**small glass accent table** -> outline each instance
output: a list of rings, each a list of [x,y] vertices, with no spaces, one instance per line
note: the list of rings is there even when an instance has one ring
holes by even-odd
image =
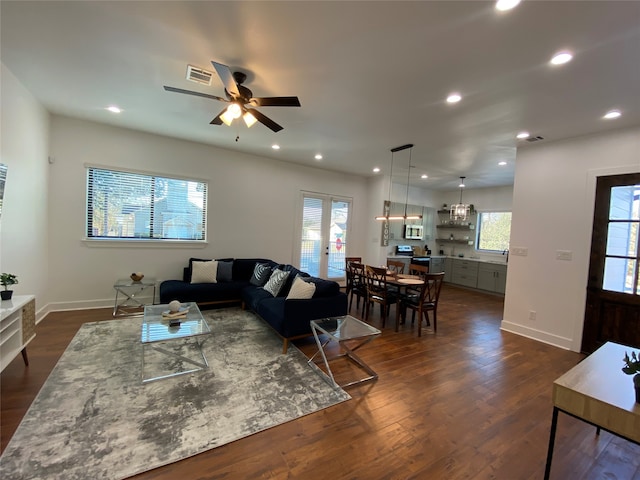
[[[145,305],[144,301],[140,299],[146,291],[151,290],[151,303],[154,303],[155,299],[157,282],[155,278],[144,278],[140,281],[136,282],[129,278],[117,280],[113,286],[116,292],[114,308],[113,313],[113,317],[122,316],[127,316],[140,315],[143,313],[142,309]]]
[[[183,303],[182,308],[188,309],[186,318],[181,318],[179,326],[171,327],[169,318],[162,317],[162,313],[170,310],[168,305],[155,305],[145,306],[141,333],[142,355],[142,384],[154,381],[195,372],[208,368],[208,362],[201,347],[212,332],[208,324],[202,315],[196,303]],[[150,349],[180,361],[176,364],[185,363],[193,367],[180,368],[176,371],[160,373],[155,373],[149,376],[145,374],[145,361]],[[182,354],[180,349],[170,349],[176,342],[180,342],[193,350],[197,351],[196,359],[189,358]]]
[[[315,358],[320,354],[333,387],[347,387],[365,382],[376,380],[379,376],[360,357],[356,355],[355,351],[370,342],[381,334],[380,330],[347,314],[346,316],[325,318],[311,321],[310,325],[318,348],[317,352],[307,361],[316,370],[322,371],[315,362]],[[341,357],[345,357],[353,362],[360,368],[366,372],[369,376],[341,385],[337,384],[330,366],[330,361]],[[331,341],[338,342],[340,353],[329,357],[324,349]],[[323,344],[319,338],[321,334],[327,335],[327,339]]]

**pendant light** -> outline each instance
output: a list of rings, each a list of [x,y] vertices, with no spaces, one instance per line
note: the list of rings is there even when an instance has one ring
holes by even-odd
[[[470,217],[470,204],[462,204],[462,192],[465,187],[464,182],[465,176],[460,176],[461,182],[459,186],[460,188],[460,200],[459,204],[452,204],[450,211],[450,219],[457,221],[463,221]]]
[[[388,203],[390,206],[391,202],[392,174],[393,170],[394,153],[407,149],[410,149],[409,154],[409,161],[407,179],[407,186],[406,199],[404,211],[404,215],[389,215],[389,212],[383,215],[375,217],[376,220],[417,220],[422,219],[422,215],[407,215],[409,187],[411,160],[411,150],[414,145],[412,144],[405,144],[391,149],[391,167],[390,172],[389,195]]]

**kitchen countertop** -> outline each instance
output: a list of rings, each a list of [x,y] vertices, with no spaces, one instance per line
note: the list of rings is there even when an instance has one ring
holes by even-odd
[[[503,265],[507,266],[508,265],[506,261],[498,260],[483,259],[479,258],[464,257],[441,255],[430,255],[429,258],[442,258],[444,259],[449,258],[459,260],[467,260],[482,263],[486,263],[499,265]],[[412,257],[407,256],[397,255],[388,255],[387,258],[394,259],[409,259]]]

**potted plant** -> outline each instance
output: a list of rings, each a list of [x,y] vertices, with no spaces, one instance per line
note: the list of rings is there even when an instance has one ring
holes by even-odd
[[[640,404],[640,359],[635,352],[631,352],[631,358],[625,351],[625,355],[624,359],[625,365],[622,369],[623,372],[629,375],[634,375],[633,380],[634,386],[635,388],[636,402]]]
[[[19,283],[16,275],[8,273],[0,273],[0,284],[4,286],[4,290],[0,291],[0,298],[3,300],[9,300],[12,296],[13,290],[8,290],[9,286]]]

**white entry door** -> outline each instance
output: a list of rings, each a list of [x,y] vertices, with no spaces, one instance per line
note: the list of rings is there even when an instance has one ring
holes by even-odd
[[[351,207],[351,199],[313,193],[302,193],[301,238],[299,257],[299,264],[301,270],[313,276],[339,281],[345,277],[345,263],[344,259],[347,255],[348,245],[349,215]]]

